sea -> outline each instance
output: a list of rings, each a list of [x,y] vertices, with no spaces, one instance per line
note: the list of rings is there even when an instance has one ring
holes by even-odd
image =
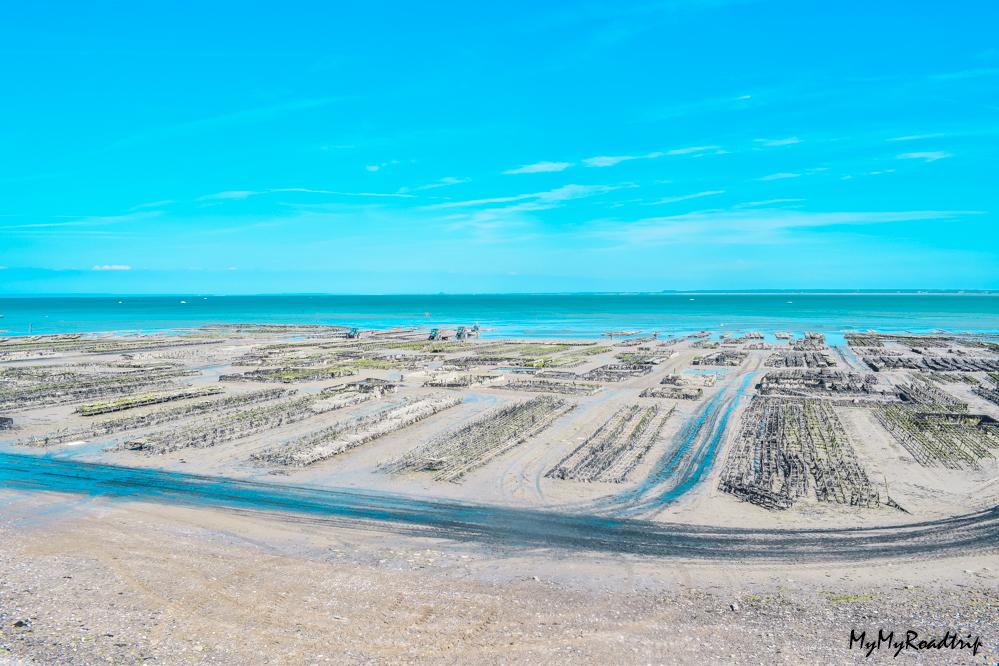
[[[831,343],[838,344],[845,332],[874,330],[883,332],[999,334],[999,293],[829,293],[801,292],[737,293],[672,292],[629,294],[332,295],[291,294],[287,295],[224,296],[200,294],[159,296],[58,296],[0,298],[0,337],[63,333],[160,333],[218,324],[318,324],[347,326],[365,329],[452,327],[479,324],[483,337],[547,338],[584,338],[625,331],[638,335],[680,336],[704,330],[737,334],[755,330],[770,338],[779,330],[798,335],[806,331],[823,332]]]

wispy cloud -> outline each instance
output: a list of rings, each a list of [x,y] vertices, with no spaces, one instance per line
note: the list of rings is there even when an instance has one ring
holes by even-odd
[[[632,185],[587,185],[569,184],[554,189],[541,192],[440,203],[424,207],[430,209],[470,208],[508,204],[519,204],[517,210],[540,210],[553,207],[563,202],[602,194]]]
[[[129,213],[130,212],[155,208],[161,208],[175,203],[175,201],[171,199],[166,199],[138,204],[128,209]]]
[[[444,209],[454,211],[434,221],[446,224],[449,231],[472,232],[471,239],[478,243],[523,243],[537,238],[539,233],[536,228],[537,221],[532,214],[538,212],[562,207],[572,201],[600,195],[620,189],[634,186],[633,184],[613,185],[583,185],[571,184],[545,191],[508,196],[449,202],[425,206],[420,210],[429,211]]]
[[[680,156],[691,155],[698,156],[712,152],[719,153],[723,152],[720,146],[710,145],[706,146],[695,146],[679,148],[663,151],[655,151],[643,154],[633,155],[611,155],[597,156],[584,159],[583,163],[588,167],[602,168],[609,167],[628,161],[657,159],[666,156]]]
[[[781,209],[765,209],[749,210],[734,208],[726,210],[700,211],[679,215],[645,218],[629,222],[615,221],[607,222],[590,232],[596,236],[630,245],[643,245],[673,242],[687,242],[704,239],[729,244],[782,242],[791,231],[820,227],[856,226],[915,221],[940,220],[951,220],[970,215],[981,214],[981,211],[924,210],[879,212],[815,212]]]
[[[434,222],[446,224],[445,228],[450,232],[471,232],[470,240],[480,243],[513,242],[530,237],[531,222],[518,208],[512,207],[492,208],[459,212],[439,219]]]
[[[696,146],[673,149],[666,151],[665,155],[670,156],[680,156],[696,154],[702,154],[721,151],[721,146],[713,145],[709,145],[705,146]]]
[[[560,172],[574,165],[570,162],[548,161],[544,161],[531,164],[524,165],[504,171],[503,174],[508,175],[558,172]]]
[[[796,178],[800,177],[803,174],[792,172],[779,172],[757,178],[758,181],[772,181]]]
[[[406,194],[413,192],[424,191],[457,185],[469,182],[469,178],[445,177],[434,182],[421,185],[411,186],[405,186],[398,189],[397,194]]]
[[[663,152],[652,152],[642,155],[627,155],[605,156],[597,156],[584,159],[583,162],[587,167],[600,168],[610,167],[628,161],[648,159],[654,159],[664,156]]]
[[[928,163],[952,157],[952,154],[942,151],[925,151],[921,152],[911,152],[899,154],[896,158],[901,159],[921,160]]]
[[[880,170],[875,170],[861,173],[856,175],[848,174],[841,177],[842,180],[851,180],[857,177],[875,176],[884,175],[890,174],[895,172],[895,169],[884,169]]]
[[[710,190],[689,194],[663,198],[649,204],[650,205],[663,204],[667,204],[713,196],[724,194],[725,190]]]
[[[786,137],[788,138],[774,139],[765,139],[761,138],[754,141],[762,147],[778,147],[792,145],[801,143],[801,139],[797,137]]]
[[[136,222],[152,219],[160,216],[162,211],[144,210],[120,215],[86,216],[88,217],[57,216],[65,219],[57,219],[47,222],[36,222],[7,225],[0,225],[0,230],[17,233],[21,230],[80,227],[84,233],[88,233],[87,228],[99,228]]]
[[[92,269],[94,271],[127,271],[131,270],[131,266],[127,265],[119,264],[102,264],[100,265],[94,265]]]
[[[264,193],[259,191],[239,190],[234,190],[230,191],[224,191],[201,196],[196,199],[199,201],[228,200],[240,200]]]
[[[288,193],[313,194],[326,195],[341,197],[395,198],[411,198],[415,196],[402,191],[393,193],[369,192],[349,192],[314,188],[296,187],[284,187],[282,188],[271,188],[263,190],[242,190],[226,191],[200,196],[195,201],[215,201],[240,200],[264,195]]]
[[[914,141],[938,138],[946,136],[944,133],[928,133],[926,134],[918,134],[899,136],[889,138],[887,141],[892,142],[901,142]]]
[[[739,206],[741,207],[755,207],[775,205],[790,203],[799,203],[804,201],[804,199],[798,198],[777,198],[765,200],[747,202]]]
[[[383,198],[412,198],[414,195],[401,192],[365,192],[367,191],[356,192],[296,187],[288,188],[274,188],[261,193],[299,193],[328,195],[342,197]]]
[[[697,100],[652,109],[642,114],[642,119],[648,122],[658,122],[687,116],[718,112],[736,111],[751,108],[756,105],[752,93],[735,95]]]
[[[399,160],[393,159],[378,163],[369,164],[364,167],[366,171],[374,173],[378,172],[387,167],[399,164]]]

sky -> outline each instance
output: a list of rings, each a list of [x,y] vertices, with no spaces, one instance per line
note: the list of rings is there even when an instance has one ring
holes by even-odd
[[[724,289],[999,289],[999,39],[999,4],[991,0],[942,2],[924,0],[840,1],[669,0],[660,2],[210,2],[38,2],[7,1],[0,11],[0,295],[63,293],[448,293]]]

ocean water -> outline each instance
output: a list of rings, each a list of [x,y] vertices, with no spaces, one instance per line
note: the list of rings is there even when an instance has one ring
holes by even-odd
[[[659,294],[563,294],[347,296],[316,295],[208,296],[199,295],[157,296],[0,298],[0,335],[100,332],[152,332],[223,323],[286,323],[333,324],[372,329],[395,327],[451,327],[479,323],[487,337],[588,337],[615,330],[655,331],[663,335],[680,335],[702,330],[759,331],[771,337],[773,332],[824,331],[834,343],[845,331],[873,329],[886,332],[967,332],[999,334],[999,294],[915,294],[743,293],[737,294],[667,293]]]

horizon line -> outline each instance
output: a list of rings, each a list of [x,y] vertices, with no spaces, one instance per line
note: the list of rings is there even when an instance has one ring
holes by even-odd
[[[388,292],[365,293],[357,292],[280,292],[222,293],[196,291],[182,292],[59,292],[0,294],[0,299],[63,298],[143,298],[210,297],[222,298],[314,296],[321,297],[404,297],[477,296],[481,297],[500,296],[640,296],[703,294],[725,295],[810,294],[837,295],[956,295],[967,294],[986,295],[999,294],[999,289],[939,288],[916,288],[902,289],[884,288],[856,289],[818,288],[812,289],[783,288],[779,289],[711,289],[615,291],[522,291],[500,292]]]

